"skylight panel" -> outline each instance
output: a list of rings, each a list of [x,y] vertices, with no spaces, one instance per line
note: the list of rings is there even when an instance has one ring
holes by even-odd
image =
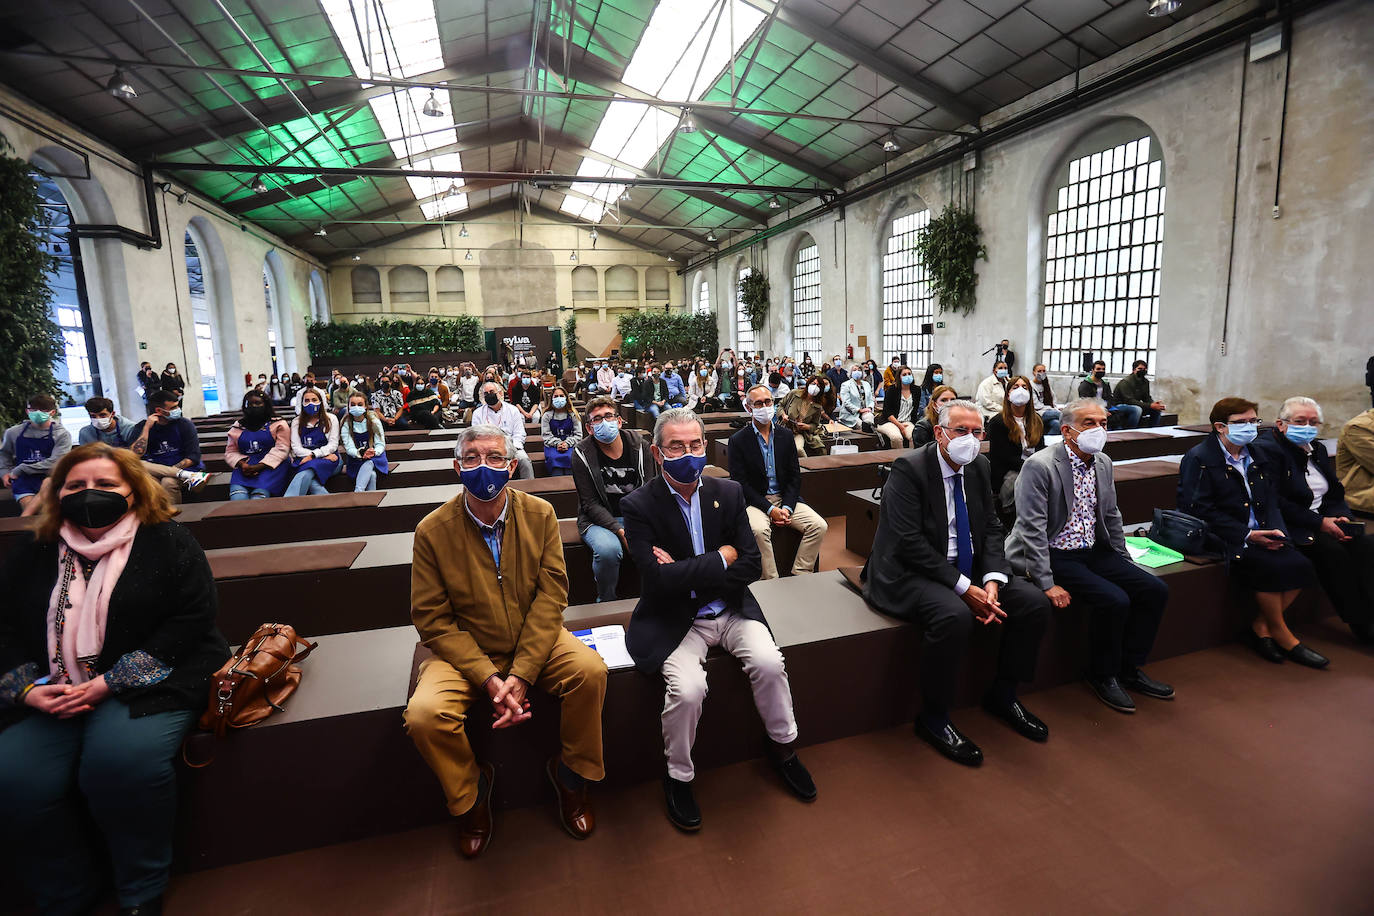
[[[454,196],[446,196],[437,200],[421,204],[421,209],[426,219],[432,220],[466,208],[468,204],[467,196],[464,192]]]
[[[421,199],[437,196],[457,182],[453,179],[446,179],[410,176],[406,179],[415,197]],[[418,169],[430,169],[438,171],[461,171],[460,153],[448,153],[425,160],[415,162],[413,168]]]

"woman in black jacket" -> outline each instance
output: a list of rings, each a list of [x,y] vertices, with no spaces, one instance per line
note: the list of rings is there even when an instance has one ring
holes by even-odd
[[[915,424],[921,417],[922,392],[916,382],[913,370],[904,365],[899,365],[894,378],[894,383],[884,389],[881,407],[875,422],[876,431],[882,434],[888,441],[891,448],[912,447]]]
[[[186,387],[185,381],[177,371],[175,363],[168,363],[164,371],[161,375],[159,382],[160,388],[166,390],[175,390],[180,394],[184,394]]]
[[[216,590],[206,556],[186,528],[174,522],[166,494],[131,452],[96,442],[70,451],[54,468],[35,535],[8,556],[0,589],[0,726],[0,810],[5,812],[7,833],[18,841],[11,862],[28,883],[43,913],[87,912],[102,898],[102,877],[111,870],[121,912],[156,913],[169,876],[177,796],[173,762],[181,742],[205,704],[209,677],[229,656],[228,645],[215,628]],[[96,862],[96,849],[105,850],[112,869]]]
[[[1039,415],[1031,406],[1031,381],[1024,376],[1018,376],[1011,379],[1005,395],[1001,412],[990,419],[986,425],[986,436],[989,446],[988,456],[991,467],[991,483],[993,492],[997,495],[998,509],[1005,519],[1015,517],[1015,484],[1025,459],[1044,448],[1044,423]]]
[[[1179,468],[1178,509],[1207,522],[1209,547],[1223,552],[1231,577],[1254,594],[1259,611],[1246,635],[1249,643],[1260,656],[1277,664],[1289,659],[1316,669],[1326,667],[1328,659],[1302,644],[1286,625],[1284,614],[1303,588],[1315,583],[1314,566],[1295,548],[1282,515],[1278,488],[1279,474],[1270,450],[1253,446],[1258,430],[1257,403],[1238,397],[1228,397],[1216,402],[1209,415],[1214,432],[1184,455]]]

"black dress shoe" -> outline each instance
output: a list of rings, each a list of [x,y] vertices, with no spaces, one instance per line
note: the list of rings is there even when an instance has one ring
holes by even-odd
[[[161,916],[163,911],[162,902],[163,897],[159,896],[148,901],[129,907],[121,907],[118,912],[120,916]]]
[[[1046,742],[1049,735],[1048,727],[1033,714],[1029,712],[1019,700],[1014,700],[1008,705],[1004,706],[994,703],[990,698],[984,697],[983,708],[990,714],[1001,719],[1024,737],[1037,742]]]
[[[1286,654],[1289,659],[1299,664],[1316,669],[1325,669],[1329,664],[1329,659],[1299,642],[1291,649],[1287,650]]]
[[[913,728],[915,734],[937,749],[941,754],[958,763],[974,767],[980,766],[983,760],[982,751],[976,744],[961,734],[950,722],[937,731],[927,726],[923,718],[918,715]]]
[[[1134,701],[1122,686],[1118,678],[1114,677],[1090,677],[1086,680],[1096,696],[1106,705],[1122,713],[1135,713]]]
[[[691,783],[679,781],[669,776],[664,777],[664,790],[668,817],[675,827],[686,832],[695,832],[701,828],[701,815],[692,790]]]
[[[1268,661],[1275,663],[1282,663],[1288,656],[1271,637],[1262,637],[1251,630],[1247,630],[1247,641],[1252,649],[1261,657]]]
[[[818,793],[812,777],[795,752],[789,751],[783,759],[774,759],[774,765],[784,785],[796,796],[803,801],[810,802],[815,800]]]
[[[1122,686],[1143,695],[1158,699],[1171,700],[1175,698],[1175,689],[1170,685],[1154,679],[1145,674],[1141,669],[1137,668],[1132,672],[1123,673],[1119,680]]]

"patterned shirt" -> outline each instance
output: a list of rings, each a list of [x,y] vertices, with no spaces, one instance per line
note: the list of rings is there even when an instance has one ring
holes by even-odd
[[[387,417],[398,415],[404,405],[404,397],[399,390],[393,388],[388,391],[379,389],[372,394],[371,403],[373,410]]]
[[[1083,461],[1070,450],[1066,448],[1072,468],[1074,492],[1070,516],[1064,527],[1050,542],[1049,547],[1056,550],[1079,550],[1092,548],[1095,544],[1095,529],[1097,510],[1096,475],[1094,463]]]

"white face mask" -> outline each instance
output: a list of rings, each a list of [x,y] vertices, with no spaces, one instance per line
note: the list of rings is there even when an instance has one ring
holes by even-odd
[[[1088,455],[1093,455],[1099,452],[1104,448],[1107,441],[1107,430],[1103,427],[1095,427],[1090,429],[1079,432],[1075,441],[1079,450]]]
[[[109,429],[113,422],[113,418],[109,417],[100,417],[96,418],[92,418],[91,421],[92,425],[99,430],[105,430]]]
[[[1029,402],[1030,398],[1030,393],[1027,389],[1018,387],[1009,392],[1008,397],[1011,404],[1018,406],[1023,406]]]
[[[761,425],[771,423],[774,415],[774,408],[770,406],[768,407],[756,407],[751,410],[751,414],[755,422]]]
[[[807,388],[808,394],[813,397],[817,396],[820,392],[819,386],[814,384],[810,384]]]
[[[979,455],[981,448],[981,441],[971,434],[950,438],[947,445],[949,459],[954,463],[960,466],[964,466],[972,462]]]

